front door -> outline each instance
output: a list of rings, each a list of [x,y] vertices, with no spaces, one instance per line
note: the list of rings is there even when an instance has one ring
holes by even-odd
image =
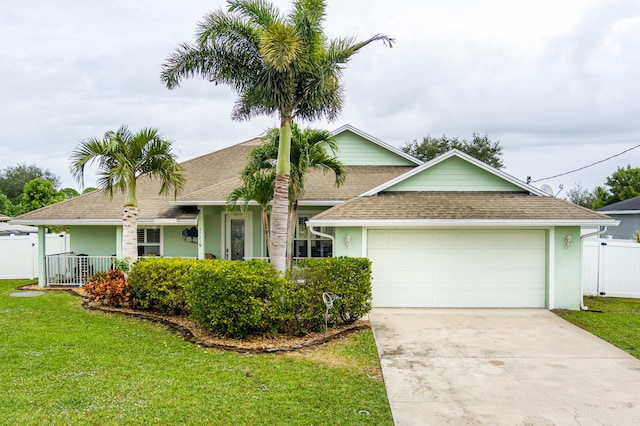
[[[245,217],[234,217],[230,216],[227,217],[226,236],[226,249],[225,258],[229,260],[243,260],[246,255],[245,251],[246,241]]]

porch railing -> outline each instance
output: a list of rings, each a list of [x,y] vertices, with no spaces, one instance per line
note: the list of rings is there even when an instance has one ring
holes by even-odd
[[[102,271],[107,271],[112,268],[114,264],[115,256],[92,256],[68,252],[46,256],[46,263],[47,285],[57,285],[80,286],[84,285],[95,273]]]

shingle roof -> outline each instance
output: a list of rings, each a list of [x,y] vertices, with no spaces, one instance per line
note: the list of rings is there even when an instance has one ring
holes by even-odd
[[[595,210],[603,212],[624,211],[640,211],[640,196],[638,196],[633,198],[614,203],[600,208]]]
[[[414,166],[345,166],[347,177],[343,185],[335,188],[335,175],[331,172],[324,172],[320,170],[313,170],[308,173],[305,185],[305,193],[301,200],[306,201],[310,200],[333,201],[344,201],[359,195],[373,187],[411,170]],[[220,202],[226,200],[227,195],[241,183],[238,177],[240,170],[231,178],[178,198],[178,203],[186,203],[204,201],[213,201]]]
[[[539,219],[554,220],[603,220],[611,219],[607,216],[554,197],[538,196],[513,192],[385,192],[375,196],[358,197],[314,216],[312,220],[454,220],[475,220],[479,219],[502,220],[535,220]]]
[[[22,222],[35,221],[52,221],[56,222],[77,221],[121,221],[125,195],[121,193],[114,193],[113,199],[107,198],[101,190],[90,193],[55,204],[22,215],[15,219]],[[207,154],[181,163],[187,181],[181,194],[188,194],[209,186],[214,182],[226,181],[236,176],[245,164],[247,155],[250,149],[261,142],[256,138],[209,154]],[[193,221],[197,216],[197,211],[194,207],[177,205],[173,203],[173,195],[158,195],[160,187],[159,181],[143,178],[138,182],[137,193],[139,208],[139,222],[152,221],[158,219],[172,219]]]
[[[138,182],[139,222],[169,219],[194,221],[197,216],[197,210],[189,205],[204,201],[222,203],[233,189],[240,185],[239,174],[244,167],[250,150],[261,143],[259,137],[248,141],[208,154],[181,163],[186,179],[185,187],[174,204],[172,195],[158,195],[160,184],[145,177]],[[373,187],[410,170],[414,166],[347,166],[347,180],[339,189],[334,186],[334,174],[320,171],[312,171],[307,178],[304,200],[343,201],[354,197]],[[53,223],[82,221],[91,222],[121,222],[124,194],[115,193],[113,199],[106,198],[102,191],[96,191],[27,213],[16,218],[20,222],[34,222],[49,221]]]

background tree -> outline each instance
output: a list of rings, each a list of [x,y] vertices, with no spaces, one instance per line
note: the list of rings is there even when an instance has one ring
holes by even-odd
[[[171,148],[172,143],[160,136],[157,129],[145,128],[133,134],[126,125],[115,131],[107,131],[102,140],[93,138],[81,141],[72,153],[70,171],[82,186],[84,182],[85,166],[98,162],[98,175],[97,186],[112,198],[115,191],[121,191],[126,195],[123,210],[123,233],[122,237],[123,257],[133,263],[138,258],[137,245],[137,230],[138,202],[136,192],[137,181],[142,177],[156,178],[161,181],[160,194],[167,193],[173,188],[175,198],[184,185],[184,177]]]
[[[403,151],[425,162],[433,159],[455,148],[497,169],[502,169],[504,165],[501,158],[502,154],[502,147],[498,141],[494,142],[489,139],[488,135],[481,135],[473,132],[471,140],[454,138],[449,138],[445,135],[439,138],[432,137],[428,135],[420,142],[416,140],[407,143],[400,147]]]
[[[19,204],[23,193],[24,186],[28,183],[37,178],[46,179],[52,183],[53,188],[57,189],[60,185],[60,178],[48,170],[40,168],[34,164],[30,165],[22,164],[6,168],[0,171],[0,192],[4,193],[11,201],[15,205]]]
[[[80,195],[78,191],[73,188],[68,187],[60,190],[59,193],[65,198],[63,199],[68,199],[76,197]]]
[[[271,220],[272,262],[280,272],[286,270],[286,256],[288,221],[291,136],[291,124],[296,119],[314,120],[324,117],[330,120],[335,119],[343,106],[343,94],[340,79],[344,66],[355,53],[372,42],[380,40],[391,45],[393,39],[379,34],[360,42],[352,38],[329,40],[324,34],[322,23],[325,17],[325,2],[321,0],[294,0],[292,12],[284,16],[271,2],[263,0],[229,0],[227,12],[220,10],[207,15],[199,25],[195,45],[183,44],[164,62],[161,79],[169,89],[178,87],[182,79],[198,76],[216,84],[222,83],[230,87],[239,94],[231,118],[244,121],[258,115],[278,115],[280,120],[279,142]]]
[[[620,167],[606,179],[605,188],[601,188],[597,193],[597,197],[593,208],[599,208],[620,201],[632,198],[640,195],[640,168],[633,168],[628,164],[626,168]]]
[[[57,191],[49,179],[36,178],[24,185],[21,201],[17,207],[17,213],[21,214],[41,208],[45,206],[65,200],[64,196]]]
[[[566,199],[571,202],[577,205],[591,209],[594,209],[594,204],[598,197],[598,188],[602,191],[604,190],[601,186],[591,191],[586,188],[583,188],[579,183],[573,188],[568,190],[566,194]]]
[[[1,192],[0,193],[0,214],[11,217],[15,216],[16,212],[15,211],[15,206],[7,196]]]

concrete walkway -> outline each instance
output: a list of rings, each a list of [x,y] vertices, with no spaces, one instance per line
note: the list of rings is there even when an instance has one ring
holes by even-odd
[[[395,424],[401,425],[640,425],[640,361],[615,347],[543,309],[374,309],[370,316],[380,356],[384,379]]]

